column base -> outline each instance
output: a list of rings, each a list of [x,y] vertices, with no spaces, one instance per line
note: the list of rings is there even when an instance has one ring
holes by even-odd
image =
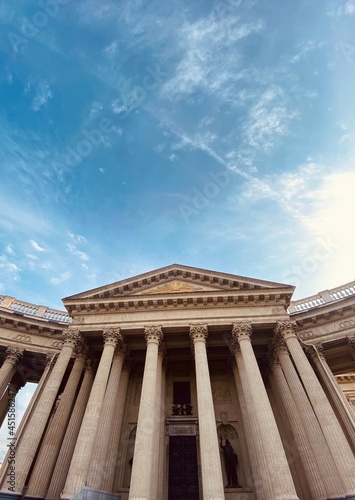
[[[71,499],[73,500],[121,500],[121,495],[109,492],[85,487],[78,493]]]
[[[0,494],[0,500],[19,500],[22,498],[22,494],[18,493],[7,492],[1,491]]]

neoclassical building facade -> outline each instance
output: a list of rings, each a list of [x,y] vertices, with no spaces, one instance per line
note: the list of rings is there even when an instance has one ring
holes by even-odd
[[[9,296],[0,296],[0,418],[8,430],[8,452],[0,470],[0,498],[5,499],[174,500],[308,500],[355,499],[355,282],[297,301],[292,301],[293,286],[179,265],[173,265],[62,299],[67,312],[26,303]],[[13,420],[17,390],[28,382],[37,382],[37,388],[15,434]],[[235,456],[225,453],[229,441]],[[237,473],[237,480],[231,478],[231,468]]]

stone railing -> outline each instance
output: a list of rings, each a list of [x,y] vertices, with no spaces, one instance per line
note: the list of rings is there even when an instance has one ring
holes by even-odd
[[[309,310],[323,305],[323,304],[335,302],[340,300],[351,296],[355,296],[355,279],[354,281],[344,285],[328,290],[322,291],[315,295],[306,298],[291,302],[288,311],[290,315]]]
[[[11,311],[15,314],[19,315],[30,316],[47,321],[52,321],[58,323],[71,323],[71,318],[67,312],[49,308],[45,306],[40,306],[18,300],[12,297],[0,295],[0,309]]]

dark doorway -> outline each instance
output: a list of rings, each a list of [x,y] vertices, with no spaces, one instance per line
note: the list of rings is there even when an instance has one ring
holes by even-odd
[[[191,382],[186,381],[182,382],[174,382],[173,387],[173,403],[176,404],[191,404],[190,383]]]
[[[197,465],[196,436],[171,436],[169,439],[169,487],[168,500],[199,500],[198,472]]]

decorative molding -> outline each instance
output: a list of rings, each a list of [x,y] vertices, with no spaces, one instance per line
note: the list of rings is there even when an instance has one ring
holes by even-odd
[[[151,342],[155,342],[159,344],[160,344],[163,339],[163,334],[161,325],[151,325],[153,326],[149,326],[145,327],[144,332],[145,339],[147,343]]]
[[[232,403],[232,399],[230,390],[229,385],[227,381],[211,381],[211,384],[213,400],[216,405],[221,404],[230,404]]]
[[[239,342],[244,339],[246,339],[250,340],[252,333],[252,328],[250,323],[242,322],[238,323],[234,323],[232,326],[232,334],[235,340]]]
[[[190,324],[190,338],[194,344],[197,340],[201,340],[206,341],[208,336],[208,329],[207,324]]]

